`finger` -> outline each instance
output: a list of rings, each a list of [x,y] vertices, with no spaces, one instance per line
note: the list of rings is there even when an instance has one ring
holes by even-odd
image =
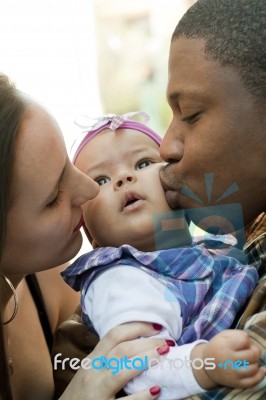
[[[261,354],[261,350],[256,346],[255,345],[251,345],[249,349],[247,350],[238,351],[236,355],[238,360],[242,360],[243,362],[247,361],[250,365],[251,364],[258,362],[259,359]]]
[[[134,322],[130,323],[127,323],[116,327],[112,329],[101,339],[99,343],[96,347],[93,353],[95,354],[104,355],[108,354],[113,349],[119,344],[123,342],[130,341],[140,337],[145,337],[155,335],[158,333],[158,330],[154,329],[151,324],[146,323],[142,322]]]
[[[160,394],[161,391],[159,386],[154,386],[154,387],[147,389],[129,396],[123,397],[120,399],[135,400],[153,400],[158,398]],[[153,393],[155,394],[152,394]]]
[[[266,379],[265,374],[265,367],[260,367],[256,374],[254,376],[241,379],[240,383],[240,387],[244,388],[248,388],[253,386],[257,384],[263,380],[264,379]]]
[[[116,371],[109,369],[105,370],[105,377],[102,376],[102,383],[104,387],[104,392],[107,394],[111,393],[115,394],[119,390],[125,386],[127,382],[140,374],[156,362],[159,362],[162,356],[163,355],[158,353],[157,349],[154,349],[147,352],[141,353],[136,357],[138,359],[136,364],[132,361],[135,359],[127,359],[127,367],[121,368],[121,363],[119,366],[119,370],[117,369]]]
[[[251,342],[250,338],[247,333],[241,330],[226,330],[222,332],[223,336],[230,344],[230,346],[233,350],[238,351],[244,350],[249,348]]]
[[[257,364],[253,364],[249,370],[246,370],[232,371],[233,375],[233,382],[235,378],[236,386],[237,387],[247,387],[252,386],[257,383],[257,377],[261,375],[261,372],[259,372],[260,368]],[[232,387],[234,386],[233,384]]]
[[[251,377],[256,375],[260,367],[259,367],[258,363],[254,363],[256,364],[251,364],[236,371],[235,372],[239,378],[239,379],[243,379]]]
[[[108,354],[108,358],[115,357],[122,357],[126,355],[129,358],[131,358],[137,355],[137,354],[145,352],[166,344],[166,343],[165,339],[152,337],[153,338],[141,338],[125,342],[119,344],[112,350]]]

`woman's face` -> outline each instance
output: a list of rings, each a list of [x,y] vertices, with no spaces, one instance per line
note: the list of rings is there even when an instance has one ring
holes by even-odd
[[[16,141],[15,162],[13,176],[13,184],[11,192],[11,202],[7,218],[7,233],[2,262],[2,272],[9,276],[25,274],[47,269],[68,261],[77,253],[80,248],[82,241],[80,230],[81,207],[83,203],[97,195],[99,188],[97,184],[74,167],[68,158],[63,138],[60,129],[57,124],[47,112],[38,105],[31,105],[26,112]]]

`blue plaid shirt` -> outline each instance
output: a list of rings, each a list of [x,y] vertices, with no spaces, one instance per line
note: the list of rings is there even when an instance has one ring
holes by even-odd
[[[81,304],[83,312],[83,318],[91,327],[91,323],[84,308],[84,298],[91,283],[96,277],[106,269],[120,265],[127,265],[141,269],[163,283],[167,287],[165,301],[179,301],[183,323],[183,329],[181,337],[176,341],[179,345],[201,339],[209,339],[222,330],[230,328],[238,312],[250,296],[255,287],[258,277],[257,270],[253,267],[240,264],[238,260],[225,256],[213,256],[202,246],[195,245],[187,248],[179,248],[149,252],[141,252],[128,245],[124,245],[118,248],[110,247],[95,249],[79,258],[61,274],[68,284],[77,291],[81,291]]]

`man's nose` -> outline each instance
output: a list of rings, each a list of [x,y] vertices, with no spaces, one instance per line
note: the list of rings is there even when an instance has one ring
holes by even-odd
[[[174,130],[171,123],[166,133],[160,146],[160,154],[163,160],[167,162],[168,163],[178,162],[182,159],[184,151],[184,143],[181,134],[178,134],[177,127]]]

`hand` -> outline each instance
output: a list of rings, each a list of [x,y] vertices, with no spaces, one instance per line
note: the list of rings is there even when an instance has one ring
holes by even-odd
[[[159,360],[161,356],[156,349],[165,344],[165,340],[160,338],[156,339],[154,337],[149,340],[148,336],[156,335],[157,331],[150,324],[138,322],[134,322],[118,326],[107,333],[97,345],[94,350],[89,356],[90,360],[103,356],[108,359],[115,357],[119,359],[125,356],[129,359],[130,358],[147,356],[151,358]],[[112,371],[104,368],[100,370],[80,368],[59,400],[71,400],[75,399],[82,400],[111,400],[115,399],[115,394],[130,380],[142,372],[141,370],[131,369],[123,369],[116,374],[112,374]],[[141,392],[124,397],[129,400],[144,400],[157,399],[160,393],[158,387],[147,389]],[[153,395],[152,392],[158,392]]]
[[[247,388],[255,385],[261,381],[265,375],[266,369],[259,366],[259,359],[261,352],[259,348],[253,344],[247,333],[239,330],[225,330],[215,336],[207,343],[194,348],[193,358],[199,357],[203,359],[210,358],[215,358],[216,368],[212,370],[202,369],[198,373],[194,372],[197,380],[202,387],[208,389],[221,385],[222,386],[237,388]],[[222,367],[218,367],[218,363],[222,363]],[[197,347],[201,348],[197,350]]]

